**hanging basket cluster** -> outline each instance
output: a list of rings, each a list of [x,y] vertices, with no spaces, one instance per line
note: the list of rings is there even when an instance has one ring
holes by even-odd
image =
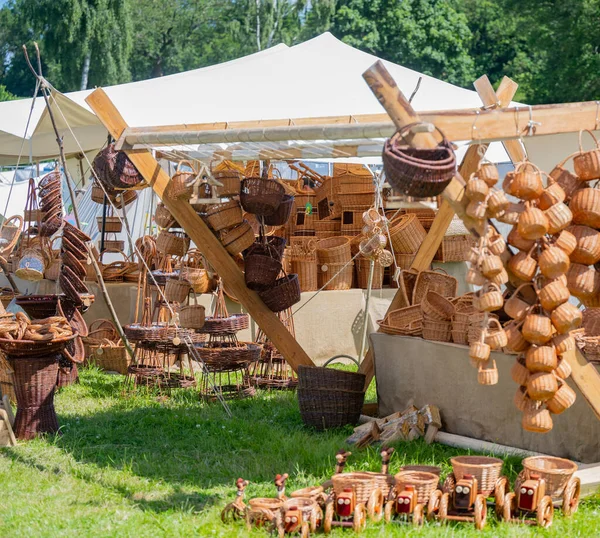
[[[117,151],[113,142],[97,154],[93,161],[92,166],[97,178],[103,185],[107,191],[114,195],[116,190],[125,190],[137,187],[144,181],[142,176],[124,151]]]

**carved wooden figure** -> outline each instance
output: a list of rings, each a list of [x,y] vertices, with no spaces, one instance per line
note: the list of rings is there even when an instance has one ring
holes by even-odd
[[[244,501],[245,490],[249,483],[250,482],[239,477],[236,482],[236,486],[237,490],[236,495],[236,499],[228,504],[226,506],[221,513],[221,518],[224,524],[234,520],[243,519],[245,515],[246,505]]]

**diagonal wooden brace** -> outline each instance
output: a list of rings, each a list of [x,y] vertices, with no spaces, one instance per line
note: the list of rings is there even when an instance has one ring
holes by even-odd
[[[269,310],[256,293],[246,287],[243,273],[221,243],[186,201],[173,199],[165,195],[170,178],[160,166],[149,150],[135,150],[127,153],[130,159],[147,182],[173,215],[216,271],[232,291],[250,315],[281,353],[291,367],[296,371],[299,365],[315,366],[313,362],[275,314]],[[85,100],[107,129],[111,136],[116,139],[120,137],[127,124],[106,93],[101,89],[97,89]]]

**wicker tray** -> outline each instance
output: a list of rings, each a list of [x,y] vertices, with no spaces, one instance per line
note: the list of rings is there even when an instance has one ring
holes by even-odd
[[[47,356],[61,352],[66,346],[70,342],[78,335],[75,332],[72,336],[66,337],[49,341],[15,340],[11,340],[0,338],[0,351],[4,352],[10,359],[26,358],[43,356]]]
[[[232,314],[226,318],[215,318],[211,316],[206,316],[204,326],[198,331],[202,333],[215,334],[226,334],[233,333],[249,328],[249,318],[248,314]]]

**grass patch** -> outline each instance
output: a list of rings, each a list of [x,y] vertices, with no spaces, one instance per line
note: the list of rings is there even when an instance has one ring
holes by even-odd
[[[300,418],[295,393],[261,393],[256,399],[230,403],[234,417],[228,420],[219,404],[201,404],[193,391],[179,391],[164,402],[149,394],[121,398],[122,377],[106,375],[93,368],[81,371],[81,383],[62,390],[55,398],[62,435],[36,440],[0,450],[0,482],[3,490],[0,521],[0,536],[75,537],[249,536],[243,525],[223,526],[219,517],[221,508],[234,497],[236,478],[242,477],[252,481],[246,492],[248,497],[274,495],[273,478],[276,473],[289,472],[288,491],[322,482],[330,476],[334,467],[334,455],[352,428],[322,433],[305,429]],[[600,497],[582,502],[579,512],[569,520],[558,515],[550,530],[500,524],[493,519],[482,534],[467,524],[427,525],[421,530],[401,525],[368,524],[364,536],[595,536],[600,525]],[[448,458],[462,451],[436,444],[430,446],[419,441],[397,444],[391,467],[393,473],[404,463],[441,465],[445,473],[449,471]],[[379,470],[378,448],[364,450],[354,450],[347,470]],[[508,458],[504,470],[513,480],[521,466],[518,459]],[[253,531],[250,536],[267,536],[263,531]],[[332,536],[350,533],[337,528]]]

